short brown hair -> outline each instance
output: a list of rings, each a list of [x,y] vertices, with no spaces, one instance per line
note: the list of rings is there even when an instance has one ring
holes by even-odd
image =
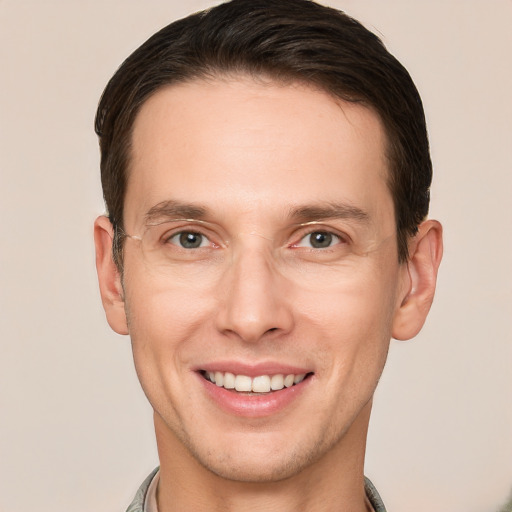
[[[387,132],[389,169],[388,185],[394,201],[399,261],[406,261],[408,256],[408,239],[417,232],[418,226],[427,215],[432,171],[424,112],[419,94],[408,72],[387,50],[379,38],[345,13],[307,0],[233,0],[208,10],[194,14],[170,24],[155,34],[127,58],[108,83],[102,95],[96,115],[95,128],[100,140],[102,188],[109,217],[114,227],[114,260],[122,268],[122,246],[123,208],[127,182],[133,124],[141,105],[161,87],[200,78],[239,74],[268,77],[277,81],[309,84],[343,100],[360,103],[373,109],[380,117]]]

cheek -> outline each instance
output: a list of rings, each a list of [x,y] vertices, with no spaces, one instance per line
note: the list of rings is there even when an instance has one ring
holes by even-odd
[[[184,276],[177,274],[172,277],[160,274],[148,268],[134,257],[132,261],[126,260],[125,291],[127,314],[129,320],[130,334],[158,340],[166,338],[169,343],[175,338],[179,338],[190,328],[201,323],[202,319],[202,311],[206,308],[213,295],[210,284],[203,274],[199,273],[192,275],[188,273]]]
[[[361,381],[363,385],[365,380],[372,385],[377,380],[384,365],[390,340],[396,300],[396,281],[392,279],[378,279],[369,276],[365,278],[353,274],[351,277],[325,287],[322,291],[303,293],[299,308],[303,314],[301,323],[308,332],[308,338],[317,340],[317,353],[323,367],[328,369],[336,379]]]
[[[206,339],[206,336],[196,335],[204,331],[204,316],[200,314],[200,300],[192,294],[172,288],[152,284],[141,284],[133,289],[126,287],[126,302],[129,331],[131,339],[135,369],[141,385],[149,401],[155,410],[164,412],[169,423],[179,430],[179,404],[191,400],[188,388],[182,384],[187,381],[190,362],[194,354],[194,344],[189,340]]]
[[[381,270],[370,271],[363,269],[350,268],[338,273],[331,274],[328,279],[324,279],[322,286],[308,287],[301,287],[298,291],[299,297],[295,301],[298,309],[305,313],[311,321],[334,331],[341,328],[352,331],[379,330],[389,333],[397,299],[397,280],[398,273]]]
[[[207,327],[205,316],[206,312],[211,306],[211,294],[202,293],[196,288],[176,283],[170,283],[162,279],[154,279],[146,272],[134,270],[125,280],[125,304],[136,369],[141,382],[158,379],[163,382],[180,375],[189,359],[187,355],[191,350],[190,340],[202,338],[196,334],[203,332]]]

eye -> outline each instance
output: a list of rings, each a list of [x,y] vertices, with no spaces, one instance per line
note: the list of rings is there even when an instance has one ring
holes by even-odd
[[[341,237],[332,233],[325,231],[316,231],[308,234],[302,238],[296,246],[297,247],[308,247],[316,249],[322,249],[331,247],[336,244],[341,243],[342,241]]]
[[[200,233],[191,231],[183,231],[175,234],[168,239],[169,243],[179,246],[185,249],[194,249],[202,247],[208,246],[210,242],[207,237]]]

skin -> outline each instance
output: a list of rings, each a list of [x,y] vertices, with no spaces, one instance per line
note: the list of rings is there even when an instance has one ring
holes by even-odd
[[[132,158],[125,204],[125,231],[138,237],[146,232],[148,211],[168,200],[203,207],[201,219],[209,224],[181,222],[178,229],[199,232],[206,236],[200,249],[183,249],[175,236],[167,250],[174,260],[164,271],[136,237],[125,241],[123,279],[111,260],[111,227],[105,216],[97,219],[95,227],[98,275],[108,321],[115,332],[131,335],[136,369],[143,388],[154,409],[161,469],[158,495],[159,511],[188,510],[369,510],[363,491],[363,461],[372,397],[386,360],[390,337],[409,339],[421,329],[432,301],[442,249],[441,228],[437,221],[426,220],[410,244],[410,261],[398,264],[393,202],[387,184],[386,136],[377,114],[363,106],[347,103],[302,85],[282,85],[241,77],[208,81],[196,81],[159,90],[143,105],[134,125]],[[288,364],[310,372],[297,397],[271,413],[249,417],[228,412],[209,397],[197,369],[227,361],[249,365]],[[333,233],[332,244],[324,248],[311,247],[311,232]],[[340,217],[323,210],[335,204]]]

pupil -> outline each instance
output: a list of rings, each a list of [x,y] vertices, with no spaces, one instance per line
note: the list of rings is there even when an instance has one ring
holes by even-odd
[[[332,240],[332,236],[330,233],[320,232],[316,232],[311,235],[311,245],[315,248],[322,248],[329,247],[331,244]]]
[[[196,248],[200,247],[202,240],[202,235],[197,233],[187,232],[181,234],[179,239],[181,245],[185,248]]]

